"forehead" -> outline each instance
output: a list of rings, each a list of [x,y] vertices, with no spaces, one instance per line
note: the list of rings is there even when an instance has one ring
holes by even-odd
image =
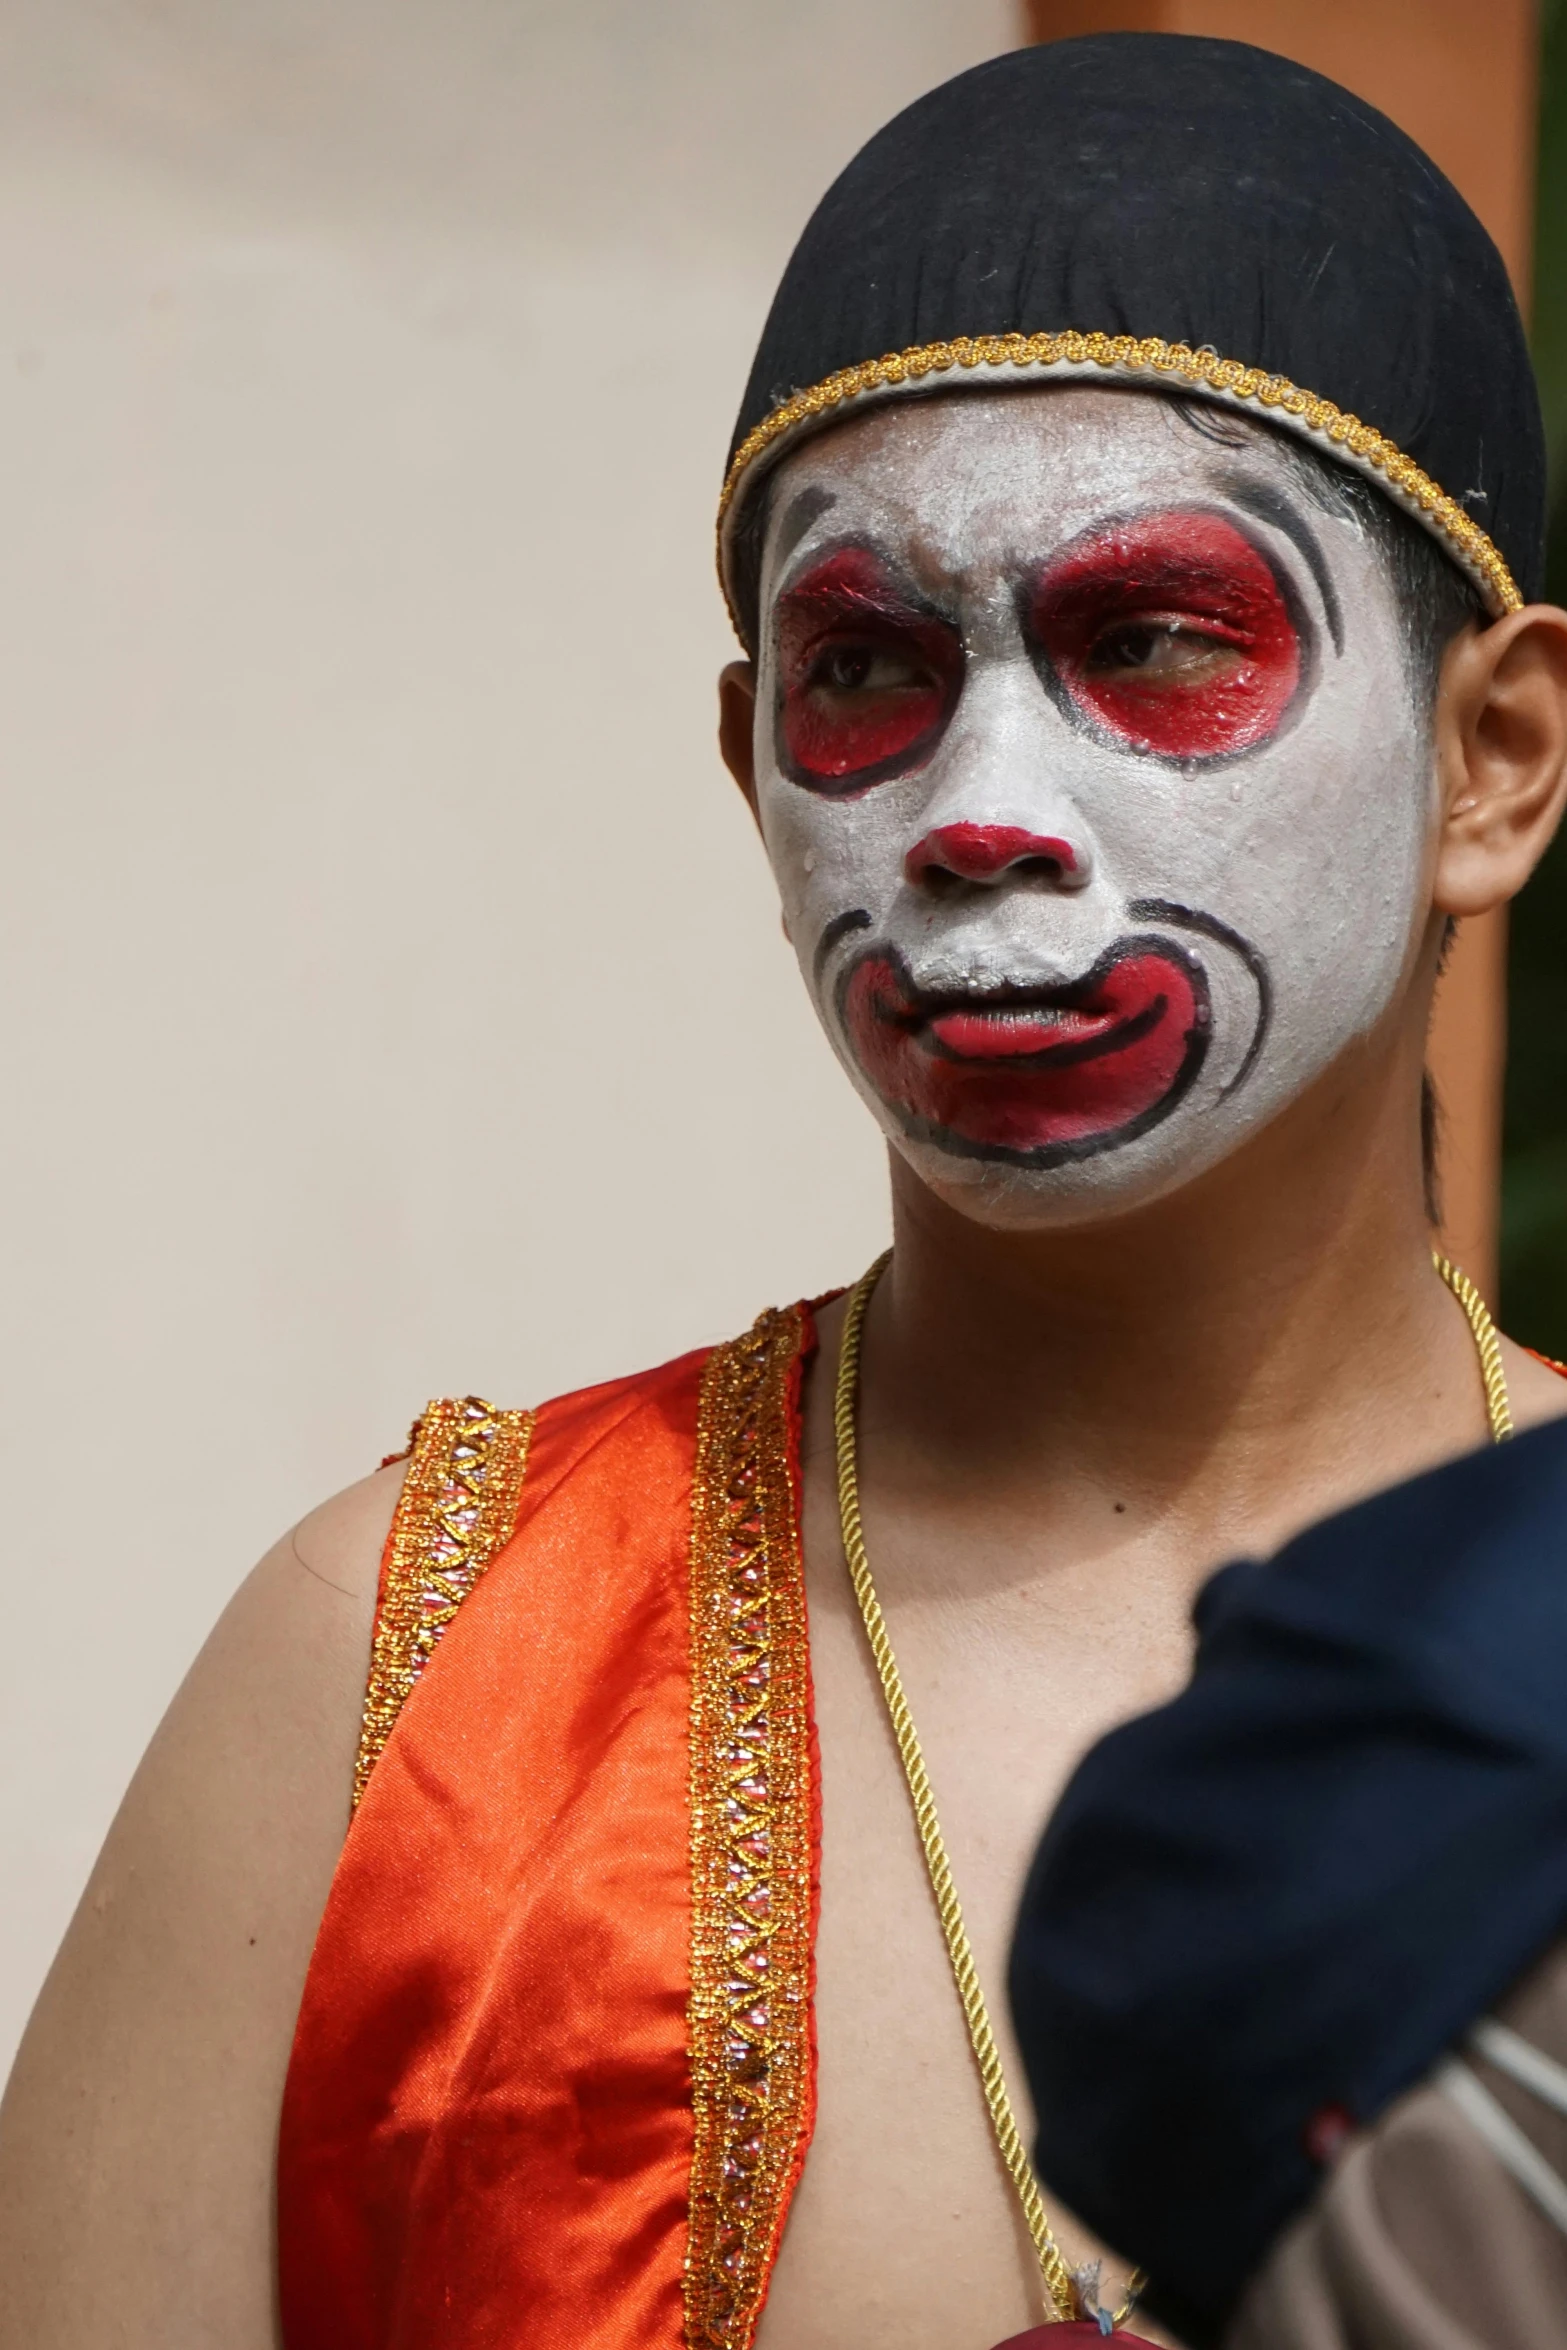
[[[1035,386],[999,393],[964,392],[899,400],[817,435],[783,462],[773,483],[763,563],[764,596],[772,596],[800,553],[847,536],[866,536],[898,553],[919,572],[959,578],[984,562],[1037,557],[1097,521],[1159,503],[1254,497],[1312,519],[1314,533],[1335,520],[1358,541],[1352,517],[1330,517],[1303,487],[1299,466],[1274,433],[1216,412],[1196,420],[1156,392]]]

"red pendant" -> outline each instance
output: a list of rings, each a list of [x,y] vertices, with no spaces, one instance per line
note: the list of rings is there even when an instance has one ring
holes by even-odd
[[[1111,2336],[1105,2336],[1095,2320],[1059,2321],[1018,2334],[995,2346],[995,2350],[1065,2350],[1065,2345],[1076,2344],[1086,2345],[1107,2341],[1123,2350],[1156,2350],[1154,2345],[1117,2327]]]

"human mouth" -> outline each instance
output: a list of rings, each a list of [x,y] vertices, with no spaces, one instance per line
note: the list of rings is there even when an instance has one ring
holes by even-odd
[[[1081,980],[1049,986],[925,990],[916,985],[896,953],[872,949],[851,967],[839,989],[840,1016],[856,1056],[870,1081],[913,1134],[962,1153],[1045,1166],[1087,1157],[1142,1134],[1172,1109],[1196,1077],[1210,1034],[1206,973],[1195,955],[1162,939],[1136,936],[1119,942]]]
[[[1094,1010],[1035,998],[1018,1001],[1001,1001],[945,1011],[931,1011],[925,1021],[934,1043],[955,1059],[1002,1059],[1054,1054],[1064,1045],[1093,1042],[1114,1032],[1116,1015],[1108,1009]]]

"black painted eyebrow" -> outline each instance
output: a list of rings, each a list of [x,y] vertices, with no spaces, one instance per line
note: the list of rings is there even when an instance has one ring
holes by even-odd
[[[801,489],[785,508],[778,522],[773,547],[774,567],[782,567],[813,523],[837,502],[837,494],[821,485],[812,485]]]
[[[1222,476],[1221,486],[1233,502],[1256,518],[1276,528],[1294,544],[1311,571],[1320,595],[1335,653],[1343,654],[1345,640],[1341,605],[1319,543],[1306,520],[1283,492],[1238,472]]]

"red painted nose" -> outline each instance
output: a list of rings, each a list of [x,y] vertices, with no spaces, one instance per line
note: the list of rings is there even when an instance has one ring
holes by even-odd
[[[1079,859],[1069,843],[1057,837],[1037,835],[1018,827],[957,822],[931,830],[908,852],[905,861],[906,879],[917,884],[932,870],[946,872],[965,880],[989,884],[1022,862],[1044,862],[1055,867],[1058,878],[1067,879],[1079,876]]]

